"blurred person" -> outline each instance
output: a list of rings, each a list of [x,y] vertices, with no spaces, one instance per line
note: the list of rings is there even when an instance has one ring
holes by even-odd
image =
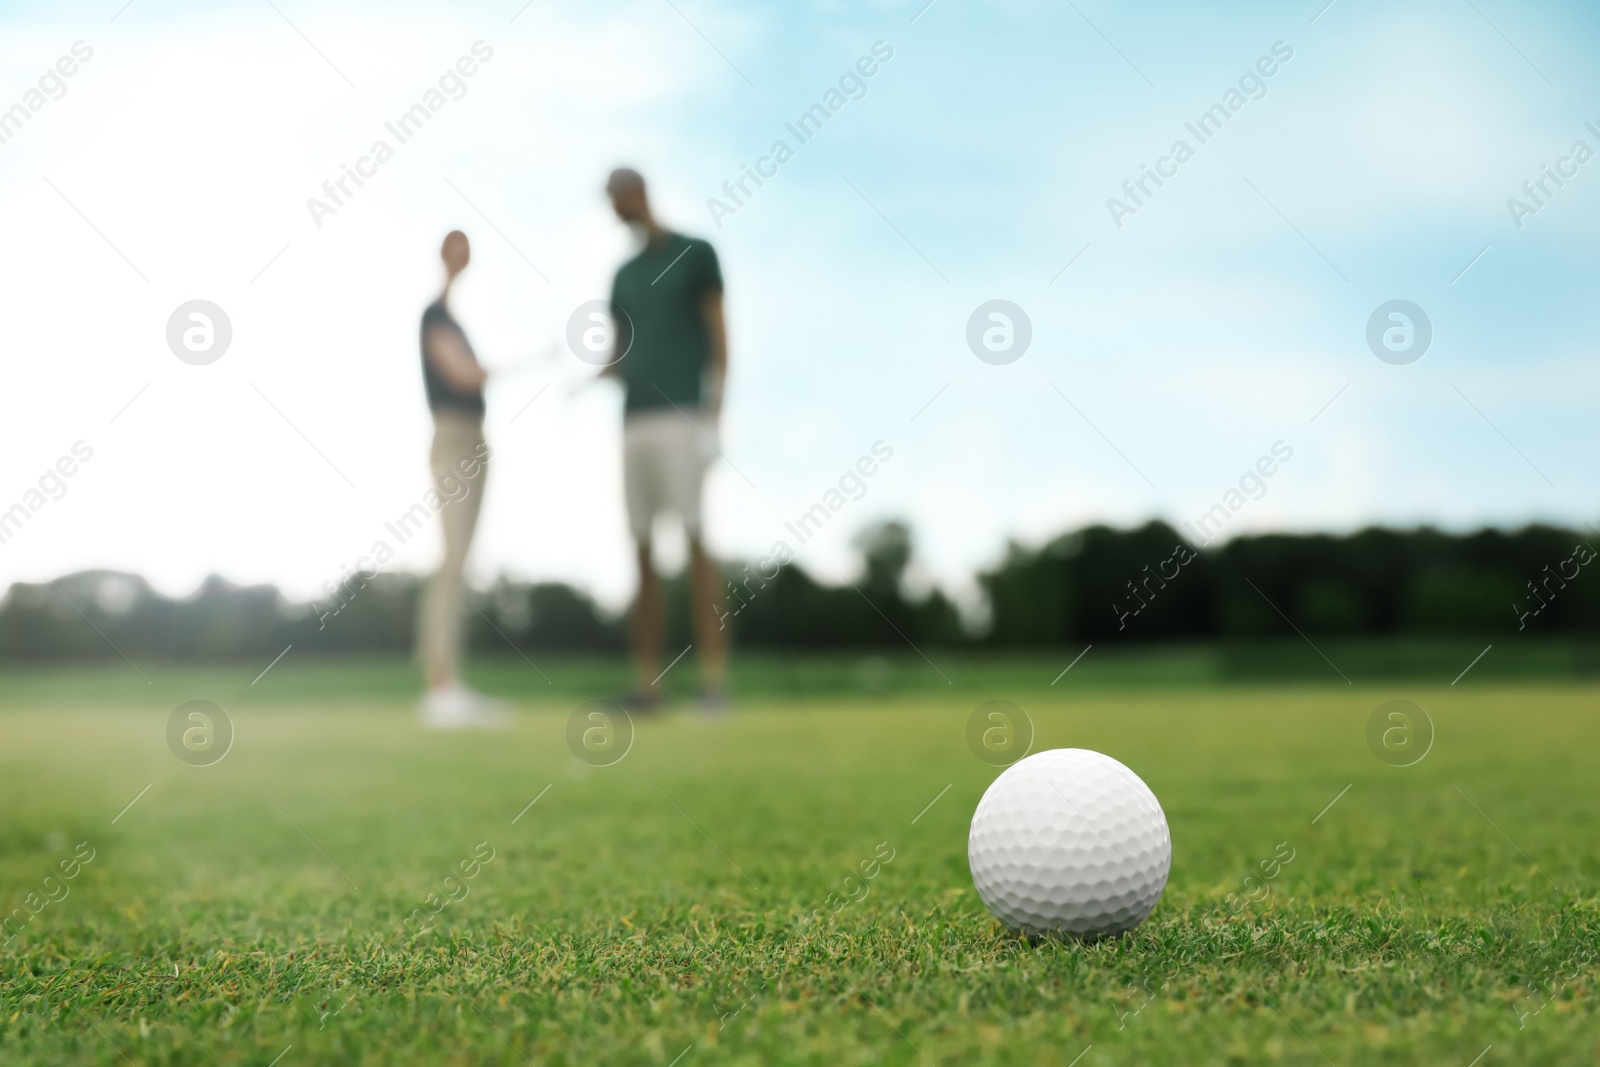
[[[485,384],[489,378],[448,306],[452,285],[470,261],[470,244],[462,231],[451,231],[440,248],[446,276],[443,291],[423,312],[421,327],[421,356],[425,393],[435,423],[430,466],[443,532],[443,559],[424,591],[419,611],[418,654],[424,669],[427,689],[418,707],[424,725],[441,729],[505,726],[509,720],[502,705],[465,686],[459,676],[464,568],[481,510],[489,453],[483,430]]]
[[[706,711],[726,710],[727,631],[722,627],[722,577],[705,549],[702,521],[702,490],[706,472],[718,451],[715,441],[728,365],[722,277],[716,253],[708,242],[663,228],[652,214],[644,179],[635,169],[619,168],[611,173],[605,188],[617,217],[631,228],[642,249],[617,269],[610,300],[615,331],[613,359],[603,373],[620,379],[624,393],[623,455],[625,502],[636,553],[638,588],[631,615],[631,638],[637,688],[628,700],[634,710],[651,711],[661,704],[661,667],[664,624],[661,588],[653,563],[652,530],[657,515],[676,514],[683,522],[689,547],[691,609],[702,679],[701,704]]]

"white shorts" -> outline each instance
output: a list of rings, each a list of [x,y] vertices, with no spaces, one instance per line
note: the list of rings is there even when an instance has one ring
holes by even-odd
[[[670,407],[658,410],[648,410],[624,417],[623,435],[623,480],[629,527],[636,541],[648,541],[657,514],[672,513],[682,518],[688,536],[698,539],[701,533],[701,498],[705,474],[716,454],[716,429],[709,417],[701,410],[682,412]]]

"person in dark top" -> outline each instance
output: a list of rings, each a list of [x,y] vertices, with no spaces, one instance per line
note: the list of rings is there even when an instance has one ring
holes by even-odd
[[[624,486],[629,524],[636,548],[639,585],[632,612],[631,633],[638,688],[632,700],[637,708],[649,710],[659,704],[663,630],[661,592],[652,557],[652,528],[658,514],[676,514],[684,524],[690,549],[691,605],[703,686],[702,703],[709,710],[724,709],[727,633],[722,624],[722,579],[704,544],[701,509],[702,484],[709,465],[719,452],[716,437],[727,367],[727,347],[721,271],[711,244],[661,228],[652,214],[643,178],[634,170],[622,167],[611,174],[606,189],[616,214],[645,240],[643,249],[617,269],[610,302],[615,335],[613,359],[604,372],[621,380],[625,396],[623,440]]]
[[[421,326],[421,357],[424,387],[435,425],[430,464],[434,486],[423,499],[428,508],[441,516],[444,546],[443,561],[423,593],[418,629],[418,654],[424,669],[427,689],[418,710],[424,724],[432,728],[502,727],[508,719],[500,705],[465,686],[459,678],[460,617],[464,568],[481,508],[490,453],[483,434],[484,388],[488,376],[448,306],[452,283],[471,260],[468,237],[456,230],[444,238],[441,253],[446,272],[445,286],[439,297],[424,310]]]

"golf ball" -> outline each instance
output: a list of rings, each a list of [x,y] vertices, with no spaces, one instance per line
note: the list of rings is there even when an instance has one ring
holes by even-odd
[[[1057,934],[1091,938],[1126,932],[1150,914],[1162,894],[1170,869],[1171,845],[1167,822],[1156,797],[1141,779],[1116,759],[1083,748],[1045,750],[1013,764],[990,785],[978,804],[969,834],[969,863],[975,887],[988,909],[1007,926],[1032,935]]]

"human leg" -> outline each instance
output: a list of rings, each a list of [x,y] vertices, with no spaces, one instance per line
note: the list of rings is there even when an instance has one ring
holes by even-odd
[[[638,585],[631,616],[631,638],[638,693],[642,696],[658,696],[661,652],[663,642],[664,618],[660,582],[654,568],[650,541],[646,539],[636,544],[636,554]]]
[[[438,690],[459,684],[459,663],[461,604],[464,569],[480,513],[487,472],[487,453],[479,420],[449,412],[439,412],[435,419],[435,434],[429,461],[435,488],[443,502],[440,513],[444,545],[443,556],[424,593],[418,632],[419,652],[429,690]]]
[[[720,697],[724,691],[729,633],[723,622],[724,596],[722,576],[698,536],[690,536],[690,568],[693,621],[698,645],[703,687],[709,696]]]

